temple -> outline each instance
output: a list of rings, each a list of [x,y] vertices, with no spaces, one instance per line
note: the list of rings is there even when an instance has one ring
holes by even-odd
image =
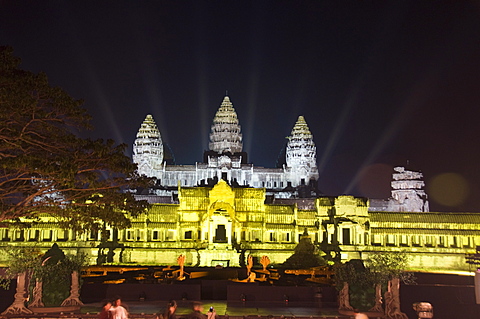
[[[164,160],[164,156],[163,143],[158,128],[151,115],[147,115],[138,132],[137,137],[134,143],[133,152],[133,160],[138,166],[137,170],[140,174],[148,176],[155,176],[155,173],[162,168],[162,164]]]
[[[299,115],[286,144],[285,164],[276,168],[257,167],[248,162],[247,155],[243,150],[241,127],[230,97],[225,96],[213,119],[211,128],[209,148],[203,155],[203,161],[190,165],[175,165],[168,162],[160,131],[151,115],[147,115],[139,130],[133,146],[133,160],[138,166],[138,173],[157,179],[156,186],[136,194],[137,199],[149,201],[152,205],[147,213],[132,219],[132,226],[127,229],[109,229],[108,245],[102,244],[100,233],[93,231],[79,235],[72,231],[59,228],[53,219],[43,215],[39,220],[22,219],[26,223],[32,222],[31,227],[23,229],[0,228],[0,246],[33,246],[46,250],[55,242],[66,252],[73,253],[80,251],[88,255],[92,264],[174,265],[179,255],[184,255],[186,266],[244,266],[250,254],[256,262],[263,256],[268,256],[272,264],[282,264],[292,253],[305,231],[329,260],[364,259],[374,252],[391,251],[406,251],[412,258],[410,266],[412,270],[437,271],[469,271],[469,265],[465,263],[465,254],[475,252],[476,245],[480,245],[480,213],[430,212],[422,173],[397,166],[392,174],[391,197],[387,199],[371,199],[346,195],[325,197],[316,187],[319,175],[316,163],[316,148],[312,134],[304,117]],[[104,247],[109,247],[110,251],[106,254]]]
[[[385,200],[371,199],[370,211],[385,211],[402,212],[406,211],[417,212],[428,212],[429,208],[428,197],[424,189],[425,185],[423,178],[423,174],[420,172],[411,171],[407,170],[403,167],[395,167],[393,177],[391,184],[392,189],[391,194],[391,198]]]
[[[133,160],[138,166],[138,173],[157,179],[157,187],[151,190],[154,194],[167,196],[176,190],[179,184],[183,187],[212,186],[221,179],[232,185],[246,187],[258,187],[265,188],[276,197],[288,197],[295,196],[296,187],[304,185],[310,185],[310,191],[315,192],[318,178],[318,172],[316,164],[316,148],[313,141],[313,137],[303,116],[299,116],[298,120],[294,126],[286,148],[286,165],[280,168],[269,168],[257,167],[247,161],[247,153],[243,151],[242,134],[237,114],[229,97],[225,96],[219,108],[214,117],[210,135],[209,150],[203,153],[203,162],[198,162],[193,165],[168,165],[163,157],[163,152],[159,150],[163,145],[160,133],[151,115],[147,115],[139,130],[133,149]]]

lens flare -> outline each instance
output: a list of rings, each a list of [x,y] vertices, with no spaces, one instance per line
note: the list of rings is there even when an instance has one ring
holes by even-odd
[[[435,176],[427,185],[429,190],[428,191],[430,198],[436,202],[442,205],[451,207],[458,206],[464,203],[468,196],[470,192],[470,188],[468,183],[466,179],[462,176],[456,173],[444,173]]]

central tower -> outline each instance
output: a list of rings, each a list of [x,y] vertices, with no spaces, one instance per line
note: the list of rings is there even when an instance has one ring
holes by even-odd
[[[243,147],[241,129],[235,110],[228,96],[225,96],[222,103],[215,116],[211,128],[209,149],[219,154],[223,154],[228,153],[232,154],[242,152]]]
[[[289,179],[292,183],[293,186],[303,185],[307,184],[312,180],[318,180],[318,171],[316,163],[316,147],[313,140],[313,136],[303,116],[299,116],[297,121],[292,130],[291,135],[288,139],[286,154],[286,162],[289,173]]]
[[[148,114],[142,124],[137,134],[133,149],[133,162],[137,164],[138,168],[137,170],[140,175],[145,175],[151,177],[153,176],[158,177],[161,169],[164,157],[164,150],[160,132],[157,127],[152,115]]]

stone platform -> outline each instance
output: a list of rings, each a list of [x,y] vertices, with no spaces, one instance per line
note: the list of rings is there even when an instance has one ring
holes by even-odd
[[[247,303],[243,305],[234,306],[230,305],[225,301],[211,300],[203,300],[205,314],[210,307],[214,307],[218,319],[235,319],[258,318],[266,318],[270,319],[277,318],[317,318],[321,319],[326,318],[352,318],[349,316],[340,315],[336,308],[302,307],[282,305],[265,304],[261,306]],[[101,301],[84,305],[79,312],[73,313],[39,313],[28,315],[7,315],[6,318],[28,318],[32,319],[41,318],[68,318],[89,319],[98,318],[98,314],[101,309]],[[137,301],[135,302],[125,302],[125,306],[129,312],[129,318],[135,318],[156,319],[156,314],[163,311],[167,301],[156,301],[146,302]],[[191,311],[192,301],[185,301],[179,300],[176,314],[178,319],[185,319]]]

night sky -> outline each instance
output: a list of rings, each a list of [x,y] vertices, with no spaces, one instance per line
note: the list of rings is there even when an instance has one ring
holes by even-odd
[[[348,194],[386,199],[390,193],[390,181],[394,166],[400,165],[424,172],[432,211],[480,211],[480,5],[478,1],[140,1],[46,1],[0,0],[0,45],[11,45],[22,60],[22,68],[36,72],[45,71],[53,85],[61,87],[74,97],[85,100],[85,106],[93,117],[94,130],[84,135],[95,138],[112,138],[119,143],[127,143],[130,157],[135,136],[147,113],[154,116],[165,142],[173,150],[177,164],[194,164],[208,147],[208,136],[214,115],[227,91],[239,117],[249,161],[258,166],[273,167],[298,116],[303,114],[314,136],[320,173],[319,187],[327,195]]]

